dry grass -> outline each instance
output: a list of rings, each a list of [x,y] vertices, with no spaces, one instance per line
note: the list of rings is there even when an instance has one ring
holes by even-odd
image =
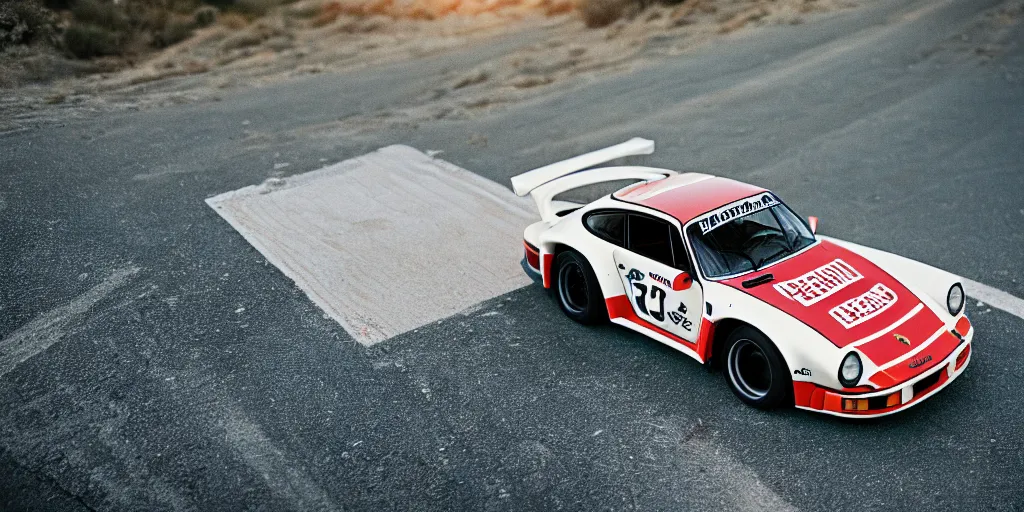
[[[321,5],[315,17],[312,22],[312,26],[317,27],[321,27],[332,23],[336,21],[338,17],[344,13],[344,9],[340,2],[332,1]]]
[[[438,96],[459,95],[459,103],[441,109],[453,118],[504,106],[579,75],[623,71],[651,37],[660,37],[659,49],[670,54],[750,24],[797,23],[804,12],[836,8],[851,0],[687,0],[676,6],[669,0],[259,0],[238,9],[232,0],[117,0],[44,0],[49,3],[63,2],[72,9],[61,14],[66,29],[56,49],[45,44],[21,45],[0,52],[0,88],[103,72],[59,83],[53,87],[71,91],[67,103],[79,102],[85,90],[103,104],[119,94],[128,102],[156,104],[171,96],[208,97],[226,88],[277,81],[304,74],[357,69],[389,61],[433,55],[524,26],[559,26],[551,40],[491,65],[452,71],[446,91]],[[409,113],[412,118],[436,115],[428,108]],[[43,0],[0,0],[0,11],[14,2],[38,2]],[[543,14],[576,11],[568,16],[544,19]],[[197,74],[204,77],[184,81],[169,78]]]

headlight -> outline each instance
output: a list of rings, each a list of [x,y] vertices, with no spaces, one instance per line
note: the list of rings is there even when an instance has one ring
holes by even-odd
[[[862,371],[862,364],[858,355],[855,352],[851,352],[843,358],[839,371],[839,382],[845,387],[852,387],[856,386],[860,379]]]
[[[950,315],[956,316],[962,309],[965,301],[965,297],[963,289],[960,283],[955,283],[949,290],[947,296],[947,307]]]

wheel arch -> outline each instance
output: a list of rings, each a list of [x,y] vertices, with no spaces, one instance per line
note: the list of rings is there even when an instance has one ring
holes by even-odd
[[[748,322],[735,318],[730,317],[721,319],[715,322],[711,348],[711,353],[706,364],[715,369],[721,369],[723,359],[723,353],[727,339],[734,331],[742,327],[748,327],[758,332],[768,340],[779,354],[786,365],[788,371],[791,371],[789,358],[786,357],[786,351],[777,343],[775,339],[763,330]]]
[[[783,374],[788,385],[784,387],[785,393],[783,400],[783,405],[788,406],[794,405],[795,396],[791,364],[784,351],[776,341],[763,330],[748,322],[734,318],[726,318],[717,322],[712,343],[712,354],[708,362],[712,367],[724,371],[725,358],[724,353],[726,342],[730,335],[738,329],[745,327],[749,328],[763,336],[774,349],[784,365]]]
[[[721,369],[723,360],[722,353],[724,349],[725,343],[731,333],[736,329],[742,326],[750,326],[749,323],[733,318],[725,318],[714,323],[714,328],[710,352],[706,364],[715,369]]]

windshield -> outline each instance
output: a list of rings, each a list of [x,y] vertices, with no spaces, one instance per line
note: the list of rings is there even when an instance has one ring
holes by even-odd
[[[716,224],[705,232],[701,225],[707,226],[707,223],[695,222],[687,230],[697,260],[705,275],[711,278],[737,274],[758,269],[788,256],[814,243],[815,237],[797,215],[782,203],[770,198],[772,206]]]

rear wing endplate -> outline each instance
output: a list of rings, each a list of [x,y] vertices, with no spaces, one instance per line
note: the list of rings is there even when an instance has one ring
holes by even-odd
[[[556,179],[596,165],[627,156],[652,154],[654,150],[654,141],[637,137],[622,143],[544,166],[516,176],[511,178],[513,190],[517,196],[525,196],[535,189]]]

